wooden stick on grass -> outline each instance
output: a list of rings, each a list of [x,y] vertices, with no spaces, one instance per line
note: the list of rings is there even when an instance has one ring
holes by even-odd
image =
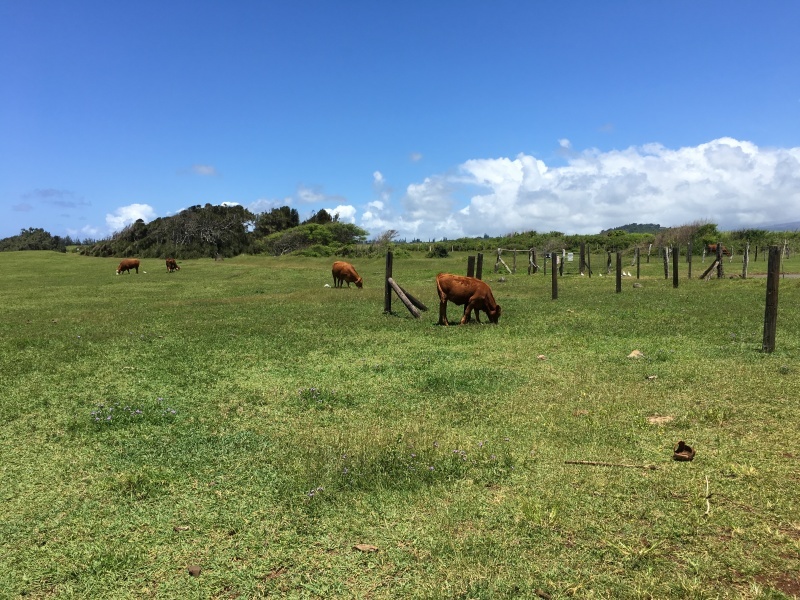
[[[602,462],[594,461],[573,461],[567,460],[565,464],[599,466],[601,466],[631,468],[639,468],[653,470],[657,470],[656,466],[651,464],[647,465]]]

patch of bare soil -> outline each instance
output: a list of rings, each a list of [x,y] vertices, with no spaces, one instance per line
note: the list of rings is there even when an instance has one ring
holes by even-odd
[[[756,577],[756,579],[760,585],[773,589],[793,598],[800,598],[800,575],[792,573],[783,573],[771,577],[763,576]]]
[[[655,425],[663,425],[670,422],[674,420],[674,416],[667,415],[661,416],[663,415],[653,415],[646,418],[649,423]]]

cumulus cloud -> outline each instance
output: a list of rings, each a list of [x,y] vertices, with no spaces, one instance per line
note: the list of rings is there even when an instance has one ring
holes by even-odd
[[[324,210],[332,217],[338,214],[340,222],[355,223],[355,219],[357,210],[353,205],[340,205],[333,208],[325,208]]]
[[[800,148],[761,148],[749,142],[722,138],[693,147],[671,149],[655,144],[605,152],[594,149],[576,153],[568,139],[559,140],[560,149],[569,150],[564,166],[549,166],[541,160],[523,153],[514,158],[473,159],[461,164],[455,173],[430,176],[420,183],[409,184],[402,202],[405,213],[386,224],[406,235],[431,238],[494,235],[527,230],[590,233],[632,222],[649,222],[675,226],[705,218],[727,229],[743,228],[796,219],[800,200]]]
[[[117,208],[114,212],[106,215],[105,220],[110,231],[118,231],[140,219],[147,222],[155,218],[156,214],[153,208],[147,204],[133,204]]]

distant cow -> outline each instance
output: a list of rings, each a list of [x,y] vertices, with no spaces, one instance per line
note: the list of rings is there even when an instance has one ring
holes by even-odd
[[[334,282],[334,287],[343,287],[343,283],[346,282],[349,288],[351,283],[355,283],[356,287],[362,288],[363,281],[351,264],[341,261],[333,262],[332,269],[332,274]]]
[[[168,258],[166,259],[166,263],[167,273],[171,273],[175,271],[180,270],[180,268],[177,264],[175,259],[173,258]]]
[[[440,300],[439,325],[448,325],[446,310],[448,300],[457,305],[466,305],[459,324],[465,324],[470,320],[471,312],[475,311],[476,320],[480,323],[479,314],[480,309],[486,313],[491,323],[498,323],[501,313],[501,308],[495,301],[490,287],[483,281],[475,278],[443,273],[439,273],[436,278],[437,290]]]
[[[717,244],[708,244],[706,247],[706,252],[709,254],[717,255]],[[721,251],[724,256],[730,257],[732,252],[723,245],[722,244]]]
[[[116,272],[117,276],[123,272],[128,272],[129,274],[131,269],[135,269],[137,274],[139,273],[140,259],[124,259],[120,262]]]

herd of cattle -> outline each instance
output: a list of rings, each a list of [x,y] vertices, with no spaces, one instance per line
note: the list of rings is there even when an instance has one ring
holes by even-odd
[[[485,312],[490,322],[497,325],[501,312],[501,307],[496,303],[490,287],[480,279],[445,273],[439,273],[436,278],[437,293],[440,301],[439,325],[449,325],[446,313],[447,301],[451,302],[457,305],[464,305],[464,312],[459,324],[464,324],[470,321],[472,312],[474,312],[476,320],[480,323],[479,311]],[[335,261],[332,266],[332,275],[335,287],[342,287],[345,281],[349,287],[351,282],[361,289],[364,281],[351,264],[343,261]]]
[[[119,264],[116,273],[118,275],[124,272],[130,273],[131,270],[135,270],[138,275],[140,264],[140,259],[131,258],[129,259],[123,259]],[[174,258],[166,258],[166,264],[167,272],[171,273],[180,269]]]
[[[436,277],[437,293],[440,301],[439,320],[439,325],[448,325],[446,310],[448,301],[465,308],[459,324],[464,324],[470,321],[474,311],[476,320],[480,323],[480,311],[486,313],[490,323],[498,324],[501,313],[501,308],[494,299],[491,288],[482,280],[474,278],[445,273],[439,273]],[[363,280],[351,264],[343,261],[335,261],[332,267],[332,274],[335,288],[341,288],[346,281],[348,289],[353,282],[358,289],[363,287]],[[140,259],[131,258],[121,260],[116,271],[117,275],[135,270],[138,275],[140,264]],[[167,273],[171,273],[181,269],[174,258],[166,258]]]

